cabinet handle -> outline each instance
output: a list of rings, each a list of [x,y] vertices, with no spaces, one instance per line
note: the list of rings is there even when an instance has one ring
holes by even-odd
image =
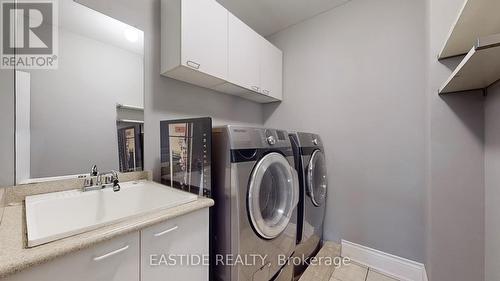
[[[262,92],[265,94],[269,94],[271,92],[268,90],[263,90]]]
[[[125,251],[129,248],[129,245],[128,245],[114,251],[108,253],[101,256],[99,256],[92,259],[95,261],[100,261],[115,255]]]
[[[154,234],[155,237],[159,237],[171,232],[177,230],[178,228],[178,226],[175,226],[171,228],[161,232]]]
[[[251,86],[251,89],[258,92],[259,91],[259,87],[255,86]]]
[[[193,61],[187,61],[186,64],[190,67],[195,69],[199,69],[200,65],[200,64]]]

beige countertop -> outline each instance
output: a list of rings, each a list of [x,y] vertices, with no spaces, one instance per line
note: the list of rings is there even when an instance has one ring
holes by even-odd
[[[4,211],[3,221],[0,226],[0,278],[13,274],[27,268],[44,263],[67,254],[83,249],[91,247],[96,244],[113,238],[122,235],[137,231],[147,227],[194,211],[215,205],[212,199],[199,197],[196,201],[168,209],[131,218],[125,221],[110,225],[88,232],[66,238],[32,248],[27,248],[26,237],[26,228],[24,212],[24,203],[6,207]]]

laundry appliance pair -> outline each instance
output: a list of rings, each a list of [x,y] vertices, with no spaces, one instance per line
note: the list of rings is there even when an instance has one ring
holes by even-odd
[[[290,281],[303,271],[301,266],[297,267],[288,259],[300,252],[304,259],[315,254],[321,243],[324,208],[327,187],[325,161],[321,141],[317,135],[299,133],[289,134],[284,130],[244,127],[238,125],[213,128],[212,139],[213,197],[215,201],[213,217],[214,236],[213,243],[214,279],[222,281]]]

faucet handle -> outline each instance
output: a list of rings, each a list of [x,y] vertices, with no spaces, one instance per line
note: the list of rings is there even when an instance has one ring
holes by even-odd
[[[112,170],[111,172],[112,176],[113,187],[113,191],[116,192],[120,191],[121,188],[119,182],[118,173],[116,171]]]
[[[118,172],[117,172],[114,170],[111,171],[111,173],[114,181],[115,180],[119,180],[118,176]]]
[[[116,192],[120,191],[121,188],[119,183],[118,179],[115,179],[113,182],[113,191]]]
[[[91,169],[91,171],[90,175],[93,176],[97,176],[98,174],[98,169],[96,165],[93,165]]]

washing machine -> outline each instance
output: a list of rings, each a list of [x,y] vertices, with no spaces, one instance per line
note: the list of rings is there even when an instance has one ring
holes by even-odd
[[[293,151],[287,132],[282,130],[242,127],[237,126],[226,126],[213,129],[212,140],[213,162],[213,193],[215,202],[214,227],[214,249],[213,253],[214,269],[213,279],[221,281],[250,281],[293,280],[293,266],[285,262],[292,254],[296,246],[297,220],[296,208],[299,198],[299,181],[294,165]]]
[[[325,215],[325,206],[328,182],[326,164],[324,150],[320,136],[316,134],[297,132],[289,135],[295,159],[295,166],[298,173],[300,185],[300,192],[298,208],[297,246],[294,255],[294,260],[298,258],[302,259],[301,263],[295,262],[295,275],[296,279],[304,272],[307,267],[307,260],[316,255],[322,244],[323,227]]]

